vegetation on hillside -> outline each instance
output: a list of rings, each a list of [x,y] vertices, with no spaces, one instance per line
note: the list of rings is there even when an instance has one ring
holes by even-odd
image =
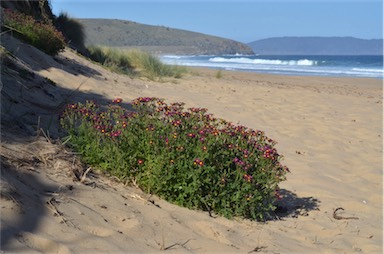
[[[77,19],[84,25],[86,36],[86,45],[101,45],[111,47],[118,47],[122,48],[129,47],[139,48],[152,53],[197,54],[233,54],[237,53],[246,54],[253,54],[252,49],[245,44],[231,40],[209,35],[183,30],[170,28],[163,26],[152,26],[129,21],[106,19]]]
[[[23,40],[50,55],[54,55],[65,48],[66,43],[63,35],[50,23],[45,23],[37,21],[31,16],[26,15],[22,13],[8,9],[2,9],[1,13],[2,19],[2,24],[5,28],[10,30],[15,36],[17,36]]]

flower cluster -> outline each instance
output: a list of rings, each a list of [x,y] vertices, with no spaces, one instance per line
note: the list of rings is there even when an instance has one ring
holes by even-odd
[[[26,15],[19,12],[8,9],[4,9],[2,12],[2,17],[4,25],[16,31],[17,35],[29,43],[43,51],[48,54],[53,55],[64,49],[66,43],[64,37],[52,24],[47,21],[46,23],[37,21],[31,16]]]
[[[135,113],[121,107],[122,98],[115,99],[103,110],[93,101],[68,105],[62,116],[62,125],[71,136],[71,144],[81,152],[86,162],[96,164],[122,178],[134,178],[141,187],[170,201],[188,207],[214,211],[227,217],[238,216],[255,219],[263,219],[270,212],[277,197],[278,183],[284,180],[288,169],[280,163],[281,158],[274,146],[276,142],[266,137],[262,131],[255,130],[214,117],[203,108],[191,108],[184,110],[184,103],[166,103],[161,99],[149,97],[140,97],[132,101]]]
[[[150,102],[157,100],[155,99],[157,98],[149,97],[140,97],[136,99],[133,102],[134,105],[144,104]],[[158,99],[158,103],[160,103],[161,104],[159,100]]]
[[[200,166],[204,166],[204,162],[198,158],[196,158],[193,163],[195,165]]]

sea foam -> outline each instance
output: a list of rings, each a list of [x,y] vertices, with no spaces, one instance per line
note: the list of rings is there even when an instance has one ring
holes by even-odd
[[[291,65],[306,66],[310,66],[317,65],[317,61],[310,60],[306,59],[294,60],[283,60],[275,59],[277,60],[263,59],[253,59],[241,57],[239,58],[228,58],[218,57],[214,57],[209,59],[209,61],[213,62],[222,63],[235,63],[250,64],[254,64],[275,65]]]
[[[355,71],[366,72],[381,73],[384,73],[384,70],[383,69],[379,69],[363,68],[354,68],[351,70]]]
[[[382,56],[260,56],[254,55],[250,56],[242,55],[187,55],[179,56],[168,55],[160,57],[163,63],[187,66],[196,66],[220,69],[229,70],[239,70],[266,73],[290,75],[296,75],[335,76],[345,76],[360,77],[383,78],[384,76]]]

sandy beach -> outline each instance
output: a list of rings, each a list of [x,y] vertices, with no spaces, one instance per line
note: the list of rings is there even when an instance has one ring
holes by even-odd
[[[383,80],[364,78],[311,77],[279,76],[245,72],[222,71],[221,77],[217,78],[217,70],[190,67],[190,73],[179,79],[157,82],[141,79],[136,79],[110,72],[67,49],[54,59],[29,46],[9,37],[4,37],[3,46],[14,55],[17,63],[5,61],[2,72],[1,195],[1,248],[4,253],[153,253],[161,252],[184,253],[383,253]],[[264,223],[238,219],[230,220],[220,217],[213,218],[206,213],[178,207],[154,196],[149,196],[131,184],[121,183],[92,169],[87,172],[75,154],[64,147],[58,139],[58,116],[65,103],[94,99],[103,103],[119,97],[126,103],[140,96],[160,97],[169,102],[185,102],[187,107],[205,107],[216,116],[261,131],[278,142],[276,148],[284,157],[283,163],[292,171],[280,186],[284,195],[282,205],[288,209],[278,219]]]

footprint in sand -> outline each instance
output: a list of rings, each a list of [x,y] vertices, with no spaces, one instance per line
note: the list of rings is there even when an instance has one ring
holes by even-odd
[[[227,238],[226,234],[227,228],[225,227],[220,228],[212,226],[209,222],[200,221],[202,222],[195,222],[193,226],[193,229],[201,235],[208,238],[216,241],[222,243],[229,245],[234,244],[228,239]]]
[[[27,232],[23,232],[18,235],[17,238],[20,242],[25,244],[26,245],[30,248],[40,252],[43,253],[53,253],[64,254],[68,254],[72,253],[70,249],[64,245],[54,241],[35,234]]]
[[[108,228],[94,226],[90,226],[82,225],[84,226],[79,226],[79,229],[90,234],[101,237],[107,237],[112,235],[117,232],[113,230]]]
[[[113,229],[105,227],[91,226],[86,225],[78,226],[79,229],[90,234],[100,237],[108,237],[116,233],[121,233],[134,227],[140,223],[137,219],[122,219],[121,221],[120,219],[120,224],[114,228]],[[113,226],[114,222],[111,226]]]

